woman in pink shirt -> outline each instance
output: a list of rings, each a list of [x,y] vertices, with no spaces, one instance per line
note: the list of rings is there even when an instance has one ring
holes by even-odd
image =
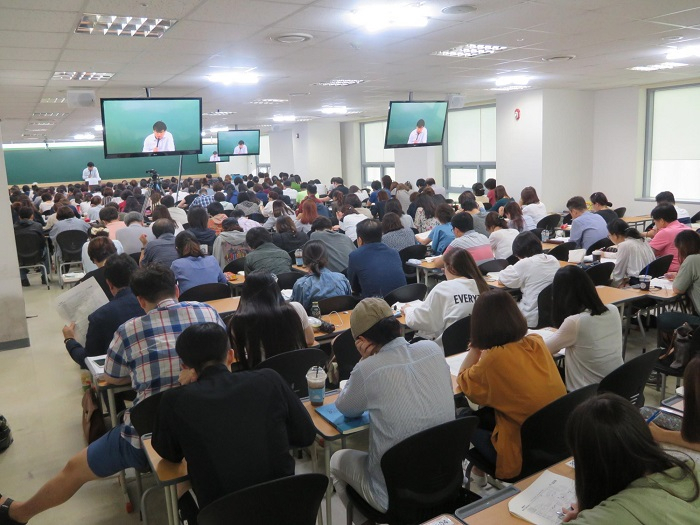
[[[690,228],[686,225],[682,224],[678,222],[676,209],[673,205],[667,204],[661,204],[652,209],[651,216],[654,222],[654,228],[645,234],[648,237],[652,237],[650,245],[656,256],[673,255],[673,259],[669,269],[670,272],[677,272],[680,266],[677,249],[674,243],[676,236],[682,231]]]

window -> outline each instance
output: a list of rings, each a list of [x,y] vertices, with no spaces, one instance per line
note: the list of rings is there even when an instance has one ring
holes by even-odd
[[[696,201],[700,200],[700,118],[700,84],[674,87],[653,89],[647,91],[647,113],[644,182],[643,196],[652,198],[661,191],[671,191],[677,200]]]
[[[362,161],[363,185],[368,187],[371,182],[375,180],[381,180],[382,176],[389,175],[393,180],[395,176],[394,159],[394,149],[384,149],[384,144],[386,129],[386,121],[364,123],[361,126],[361,141]]]
[[[476,182],[482,182],[488,178],[496,177],[496,109],[494,105],[449,111],[447,119],[446,139],[443,146],[445,179],[449,197],[455,199],[465,190],[470,188]]]
[[[269,135],[261,135],[260,140],[260,152],[258,156],[258,171],[261,173],[269,173],[270,169],[270,146]]]

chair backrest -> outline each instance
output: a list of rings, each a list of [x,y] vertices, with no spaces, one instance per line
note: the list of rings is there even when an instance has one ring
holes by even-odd
[[[211,503],[199,512],[197,519],[198,525],[276,525],[284,523],[286,525],[314,525],[320,505],[324,496],[329,480],[325,475],[314,473],[285,477],[246,488],[223,497]]]
[[[135,252],[137,253],[132,253],[128,255],[135,261],[137,265],[139,265],[141,254],[141,252]]]
[[[266,218],[260,213],[253,213],[248,216],[248,219],[255,221],[261,224],[263,224],[266,222]]]
[[[586,273],[597,287],[599,285],[608,286],[611,280],[611,275],[614,269],[615,265],[613,262],[605,262],[586,268]]]
[[[522,469],[517,479],[521,479],[563,460],[571,455],[565,439],[565,430],[568,418],[573,410],[584,401],[594,396],[598,388],[598,384],[593,384],[569,393],[547,405],[527,418],[521,428],[522,458]]]
[[[576,244],[573,242],[566,242],[551,249],[548,253],[550,255],[561,261],[568,261],[569,251],[576,248]]]
[[[179,301],[192,301],[205,302],[211,300],[228,298],[231,297],[231,290],[228,284],[220,283],[209,283],[196,286],[188,289],[179,296]]]
[[[422,300],[425,298],[427,291],[427,286],[422,283],[413,283],[395,289],[384,297],[385,300],[390,306],[397,302],[401,302],[404,303],[416,300]]]
[[[662,277],[669,269],[673,259],[673,255],[670,254],[659,257],[650,263],[647,268],[645,273],[653,278]],[[644,272],[643,269],[640,273]]]
[[[325,368],[328,358],[325,352],[317,348],[305,348],[307,349],[293,350],[282,353],[264,360],[255,367],[257,369],[268,368],[277,371],[290,386],[299,398],[308,397],[308,387],[306,378],[306,374],[309,369],[314,366],[321,366]]]
[[[455,501],[459,495],[463,478],[462,461],[468,449],[471,436],[478,424],[478,418],[473,416],[458,419],[430,428],[407,438],[390,448],[381,459],[381,467],[386,483],[389,503],[387,513],[392,519],[388,522],[420,523],[444,511],[445,506]]]
[[[332,349],[336,362],[338,366],[339,380],[345,380],[349,378],[352,371],[361,358],[361,357],[355,345],[354,339],[350,330],[346,330],[335,338],[332,343]]]
[[[541,219],[535,227],[549,230],[551,232],[558,226],[562,218],[559,214],[550,214]]]
[[[586,255],[591,255],[593,251],[599,250],[603,248],[609,247],[615,245],[607,236],[593,243],[586,251]]]
[[[620,207],[613,210],[616,214],[617,214],[618,218],[623,218],[627,210],[626,211],[626,207]]]
[[[551,284],[542,289],[538,296],[538,321],[537,328],[549,327],[553,325],[553,319],[552,315],[553,311],[553,299],[552,284]]]
[[[338,312],[351,310],[359,303],[359,299],[353,296],[345,295],[326,298],[318,301],[320,310],[322,315],[328,314],[334,311]]]
[[[19,264],[21,266],[27,266],[35,264],[39,264],[43,262],[42,252],[43,252],[45,245],[45,240],[34,232],[30,232],[26,233],[15,233],[15,240]]]
[[[234,260],[230,262],[224,267],[223,272],[228,272],[237,273],[244,270],[245,261],[245,257],[241,257]]]
[[[695,223],[700,221],[700,212],[697,213],[691,217],[690,221],[691,223]]]
[[[139,436],[152,433],[158,414],[161,399],[164,392],[160,392],[146,398],[139,403],[133,406],[130,412],[130,420],[132,425],[136,430]]]
[[[446,357],[459,353],[466,352],[470,339],[471,317],[470,315],[455,322],[444,330],[442,337],[442,343],[444,351]]]
[[[56,237],[56,241],[61,251],[61,258],[63,262],[79,262],[82,258],[82,247],[88,239],[88,234],[81,230],[67,230],[60,233]]]
[[[279,274],[277,274],[277,282],[280,289],[292,289],[296,281],[307,274],[297,271],[292,271]]]
[[[480,269],[482,274],[486,275],[490,272],[499,272],[509,266],[509,262],[505,259],[492,259],[494,260],[485,261],[478,265],[479,269]]]
[[[644,399],[643,392],[650,374],[658,360],[660,354],[663,349],[660,348],[655,350],[644,353],[637,357],[625,363],[610,373],[602,379],[598,388],[598,393],[607,392],[611,392],[619,395],[631,401],[635,406],[640,407],[644,405]]]
[[[422,259],[426,256],[427,250],[427,246],[418,243],[417,245],[409,246],[399,251],[399,255],[401,260],[404,273],[407,278],[415,279],[416,275],[416,271],[415,267],[407,265],[406,262],[410,259]]]

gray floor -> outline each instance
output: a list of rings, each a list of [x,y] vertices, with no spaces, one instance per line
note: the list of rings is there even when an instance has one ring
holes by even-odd
[[[54,283],[50,292],[40,285],[38,275],[31,274],[32,286],[24,289],[31,343],[29,348],[0,352],[0,413],[7,416],[16,442],[0,456],[0,493],[20,500],[31,496],[41,485],[62,468],[69,458],[84,447],[80,422],[82,389],[79,369],[68,356],[64,348],[61,330],[63,324],[54,309],[56,299],[63,291]],[[128,515],[116,478],[88,483],[67,503],[33,519],[32,525],[81,522],[99,525],[139,523],[139,511]],[[164,500],[161,491],[153,491],[148,502],[148,518],[150,524],[165,524]],[[638,330],[633,329],[628,347],[627,360],[641,353],[642,338]],[[333,501],[333,523],[345,524],[345,509],[335,495]],[[659,405],[659,393],[648,387],[645,392],[647,405]],[[306,457],[298,462],[297,472],[311,471],[311,461]],[[652,331],[647,337],[648,348],[653,348],[656,333]],[[357,436],[358,441],[350,446],[366,446],[361,436]],[[323,465],[323,453],[319,450],[319,465]],[[145,486],[152,486],[152,481],[146,477]]]

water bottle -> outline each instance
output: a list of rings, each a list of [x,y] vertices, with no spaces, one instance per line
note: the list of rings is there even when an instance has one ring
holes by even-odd
[[[319,319],[321,318],[321,313],[320,309],[319,304],[318,302],[313,302],[312,305],[310,312],[311,316],[316,318]]]
[[[550,234],[549,230],[545,230],[547,229],[541,231],[541,240],[543,243],[549,241]]]
[[[296,250],[295,251],[295,261],[297,266],[303,266],[303,254],[302,249],[298,249]]]

